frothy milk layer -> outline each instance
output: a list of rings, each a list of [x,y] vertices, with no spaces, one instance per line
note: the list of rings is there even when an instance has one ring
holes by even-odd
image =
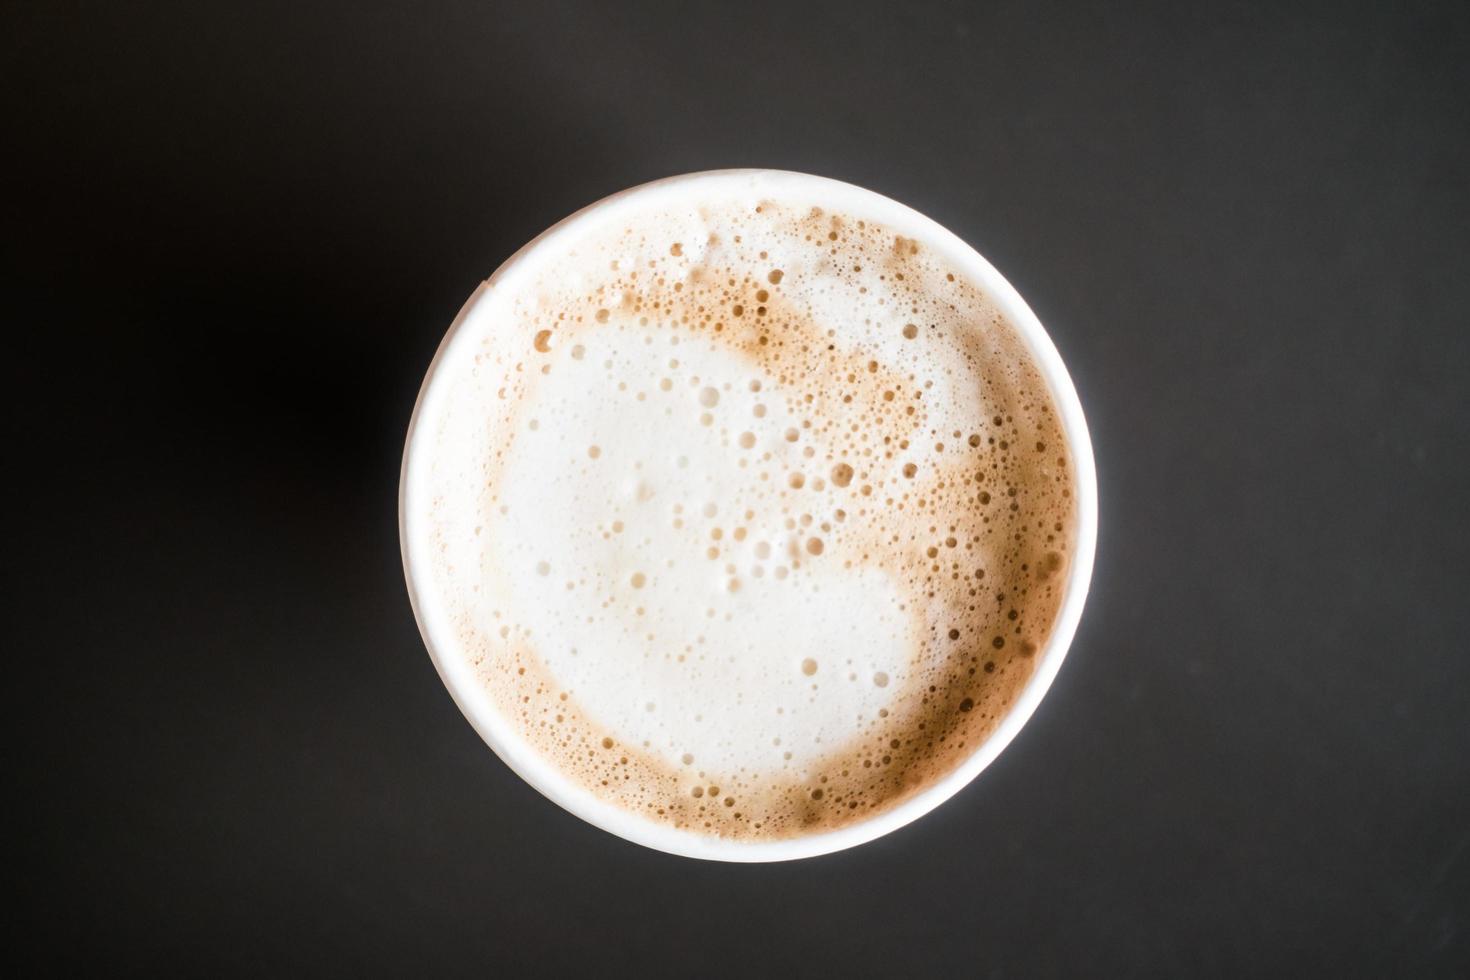
[[[1074,534],[1073,476],[1054,405],[1020,338],[983,293],[922,245],[854,214],[832,214],[793,200],[755,199],[647,209],[563,239],[498,304],[504,315],[471,323],[473,352],[445,365],[431,461],[432,586],[453,618],[461,650],[497,709],[545,759],[603,801],[692,832],[754,840],[832,829],[891,807],[951,771],[1003,717],[1054,624]]]

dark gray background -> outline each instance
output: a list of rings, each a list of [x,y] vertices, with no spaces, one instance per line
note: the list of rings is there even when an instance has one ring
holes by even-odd
[[[1470,9],[1464,4],[988,4],[104,3],[6,3],[0,24],[4,149],[6,474],[23,501],[9,510],[4,553],[12,895],[21,899],[19,954],[34,967],[156,974],[454,974],[1142,976],[1470,974],[1470,535],[1470,404]],[[769,165],[844,178],[918,207],[978,246],[1030,300],[1067,360],[1089,415],[1100,469],[1102,529],[1093,592],[1070,659],[1033,722],[983,778],[919,823],[855,851],[785,866],[745,867],[695,863],[627,845],[547,804],[493,757],[454,708],[425,655],[403,590],[394,513],[401,440],[424,367],[463,299],[502,259],[548,224],[609,192],[672,172]]]

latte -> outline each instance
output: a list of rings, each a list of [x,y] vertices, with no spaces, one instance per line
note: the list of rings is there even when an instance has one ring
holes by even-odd
[[[424,490],[412,501],[430,559],[418,585],[443,613],[451,658],[510,738],[597,801],[674,830],[747,843],[831,831],[887,811],[953,772],[1004,719],[1054,630],[1076,545],[1075,471],[1053,396],[1023,338],[984,289],[933,249],[860,211],[833,211],[796,196],[738,188],[690,200],[633,201],[534,244],[464,319],[434,378],[434,409],[419,420]]]

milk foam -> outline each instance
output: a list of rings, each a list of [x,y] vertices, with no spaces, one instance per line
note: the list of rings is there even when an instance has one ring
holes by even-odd
[[[1022,342],[984,294],[920,245],[853,215],[832,215],[794,201],[752,199],[635,213],[558,243],[498,304],[506,315],[475,323],[474,353],[446,366],[432,462],[434,585],[453,612],[462,650],[493,702],[540,754],[603,800],[683,829],[741,839],[771,838],[839,826],[890,807],[951,770],[1001,719],[1053,626],[1073,532],[1072,477],[1053,403]]]
[[[510,571],[508,601],[544,663],[589,714],[674,766],[690,755],[701,767],[721,771],[778,769],[788,760],[801,767],[850,733],[855,718],[875,716],[898,688],[873,685],[875,672],[902,679],[913,640],[901,593],[880,567],[846,566],[835,552],[812,556],[809,542],[832,537],[836,500],[805,485],[820,481],[833,452],[824,437],[802,432],[778,383],[751,390],[762,374],[745,361],[711,343],[669,344],[675,334],[629,323],[587,336],[583,358],[559,357],[525,413],[530,417],[506,460],[500,498],[509,510],[486,545],[489,560]],[[802,474],[802,491],[790,489],[793,474]]]

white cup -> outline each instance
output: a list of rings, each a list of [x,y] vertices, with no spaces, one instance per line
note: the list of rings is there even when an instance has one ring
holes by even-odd
[[[666,852],[705,859],[746,862],[788,860],[829,853],[867,842],[916,820],[958,792],[994,760],[1030,718],[1056,676],[1075,633],[1090,582],[1097,534],[1097,489],[1093,453],[1080,402],[1062,360],[1040,322],[1013,287],[980,254],[931,219],[880,194],[830,179],[784,171],[728,169],[671,177],[616,193],[560,221],[510,257],[472,294],[449,329],[427,371],[409,427],[402,466],[399,503],[400,539],[409,594],[426,647],[448,690],[479,735],[510,768],[546,797],[587,822],[631,841]],[[726,201],[732,198],[767,197],[806,204],[884,224],[898,234],[920,241],[984,290],[1023,338],[1055,401],[1075,470],[1077,532],[1064,597],[1052,632],[1018,698],[993,732],[956,768],[914,796],[867,819],[833,830],[781,839],[740,842],[673,828],[603,801],[541,757],[496,708],[465,657],[431,577],[427,489],[431,433],[436,431],[447,385],[439,381],[475,353],[469,336],[501,319],[520,285],[533,279],[540,262],[561,253],[564,243],[627,214],[681,203]]]

